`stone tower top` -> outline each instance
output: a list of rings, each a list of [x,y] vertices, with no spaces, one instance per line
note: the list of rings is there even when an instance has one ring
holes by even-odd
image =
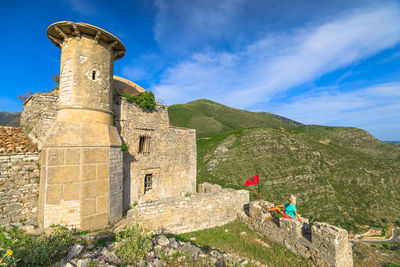
[[[49,26],[47,30],[47,34],[49,38],[57,47],[61,48],[63,42],[70,38],[79,37],[83,35],[90,36],[95,40],[102,43],[109,48],[113,48],[114,52],[114,60],[118,60],[124,56],[126,49],[122,42],[116,37],[112,34],[98,27],[88,24],[80,22],[77,23],[68,21],[60,21],[54,23]]]
[[[49,39],[61,49],[60,76],[59,96],[57,108],[57,121],[80,122],[102,123],[111,125],[113,116],[112,108],[113,90],[113,65],[115,60],[122,58],[126,50],[122,42],[116,37],[110,33],[98,27],[84,23],[77,23],[66,21],[62,21],[51,24],[46,31]]]

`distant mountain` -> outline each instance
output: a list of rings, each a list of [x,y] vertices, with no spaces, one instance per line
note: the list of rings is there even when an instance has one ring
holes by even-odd
[[[257,127],[292,129],[303,124],[268,112],[251,112],[233,108],[205,99],[201,99],[185,104],[170,105],[169,109],[170,123],[175,126],[178,126],[196,129],[197,137],[202,137],[242,128]]]
[[[10,113],[8,112],[0,112],[0,126],[19,126],[21,112]]]

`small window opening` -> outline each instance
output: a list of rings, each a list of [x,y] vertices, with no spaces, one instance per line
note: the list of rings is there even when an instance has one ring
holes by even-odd
[[[152,189],[152,181],[153,175],[151,174],[146,174],[144,180],[144,192],[145,194]]]
[[[150,137],[148,136],[140,136],[139,145],[139,153],[146,154],[150,153]]]
[[[96,76],[96,71],[92,71],[92,80],[95,80]]]

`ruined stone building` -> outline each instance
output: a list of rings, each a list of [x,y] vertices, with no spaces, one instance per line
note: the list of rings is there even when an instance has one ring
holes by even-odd
[[[39,226],[42,230],[56,223],[80,229],[102,229],[118,221],[126,211],[128,223],[138,223],[151,230],[163,230],[174,233],[182,233],[222,225],[238,218],[261,235],[283,245],[294,253],[311,258],[320,266],[352,266],[351,248],[348,242],[347,231],[327,224],[315,223],[311,230],[294,220],[281,219],[277,221],[262,213],[258,202],[249,203],[249,192],[245,190],[222,189],[219,185],[200,184],[196,193],[196,141],[195,130],[169,126],[168,108],[157,104],[154,111],[145,110],[121,96],[123,91],[144,92],[143,88],[128,80],[113,75],[113,63],[124,56],[125,47],[118,38],[104,30],[89,24],[64,21],[51,24],[47,31],[48,38],[61,49],[60,88],[49,93],[36,93],[26,100],[21,119],[22,128],[0,127],[0,226],[10,224]]]
[[[249,192],[230,189],[196,191],[196,143],[195,130],[169,126],[168,107],[156,104],[155,110],[149,111],[121,96],[125,90],[135,93],[146,91],[131,81],[113,75],[113,63],[124,56],[125,47],[118,38],[104,30],[89,24],[63,21],[50,25],[47,31],[48,38],[61,49],[60,76],[59,89],[48,93],[36,93],[26,100],[21,118],[22,132],[20,128],[0,127],[0,226],[12,223],[38,226],[42,229],[58,224],[81,229],[100,229],[116,222],[127,212],[130,221],[139,223],[150,229],[163,229],[173,232],[186,232],[224,224],[235,219],[237,211],[249,202]]]
[[[25,102],[22,123],[32,139],[36,141],[41,149],[40,191],[38,203],[38,218],[40,226],[45,228],[52,224],[65,224],[84,229],[100,228],[121,218],[123,211],[133,204],[164,198],[196,193],[196,147],[194,130],[170,127],[167,107],[157,105],[155,111],[147,111],[121,97],[122,89],[140,92],[145,90],[128,80],[113,75],[113,63],[124,56],[125,48],[122,42],[113,35],[102,29],[88,24],[63,21],[50,25],[47,31],[48,38],[61,49],[60,90],[49,94],[37,94],[31,97]],[[121,151],[122,142],[128,145],[128,152]]]

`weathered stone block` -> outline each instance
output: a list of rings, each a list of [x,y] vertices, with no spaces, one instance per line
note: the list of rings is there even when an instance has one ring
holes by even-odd
[[[8,212],[21,209],[22,207],[22,205],[18,203],[19,204],[15,203],[14,204],[10,204],[5,206],[4,211]]]
[[[97,180],[104,179],[108,179],[109,177],[109,164],[97,164],[96,167],[96,176]]]
[[[91,198],[96,196],[96,181],[92,181],[94,182],[86,182],[82,184],[82,198]]]
[[[264,202],[264,200],[261,204],[259,201],[254,201],[250,203],[249,207],[249,211],[250,217],[255,219],[256,220],[262,221],[271,220],[272,218],[271,214],[264,209],[267,207],[271,207],[271,206],[268,202]]]
[[[96,197],[96,213],[105,213],[109,211],[109,199],[107,195],[106,196],[98,197]]]
[[[95,180],[96,178],[96,165],[94,164],[90,164],[92,165],[84,165],[83,168],[83,181]]]
[[[48,159],[47,161],[49,166],[63,165],[64,157],[64,149],[53,148],[49,148],[51,149],[48,149]]]
[[[64,164],[67,165],[79,165],[80,163],[80,159],[81,149],[79,148],[72,148],[70,149],[66,149],[65,151],[65,155]]]
[[[6,194],[10,197],[20,196],[22,193],[18,190],[12,189]]]
[[[47,188],[46,203],[49,204],[57,204],[61,201],[63,192],[63,186],[61,185],[49,185]]]
[[[91,198],[87,199],[83,199],[82,202],[82,208],[81,213],[82,211],[82,216],[87,216],[92,215],[96,213],[96,202],[95,198]]]
[[[79,185],[77,184],[65,184],[63,187],[63,197],[64,201],[74,200],[78,200],[79,198]]]
[[[98,229],[102,228],[106,226],[108,222],[108,213],[104,213],[100,214],[97,214],[93,216],[86,217],[82,219],[82,223],[81,225],[82,229],[90,229],[88,230],[94,229]]]
[[[96,183],[96,195],[98,196],[106,194],[109,192],[109,180],[97,180]]]
[[[48,170],[48,183],[50,184],[67,183],[71,183],[78,182],[79,180],[80,170],[79,166],[58,166],[56,167],[49,167]]]
[[[84,162],[85,164],[98,163],[107,163],[109,160],[109,149],[107,148],[86,148],[83,150]]]
[[[206,193],[217,192],[222,190],[222,188],[221,186],[216,184],[212,184],[205,182],[206,183],[199,184],[198,189],[199,193]]]

